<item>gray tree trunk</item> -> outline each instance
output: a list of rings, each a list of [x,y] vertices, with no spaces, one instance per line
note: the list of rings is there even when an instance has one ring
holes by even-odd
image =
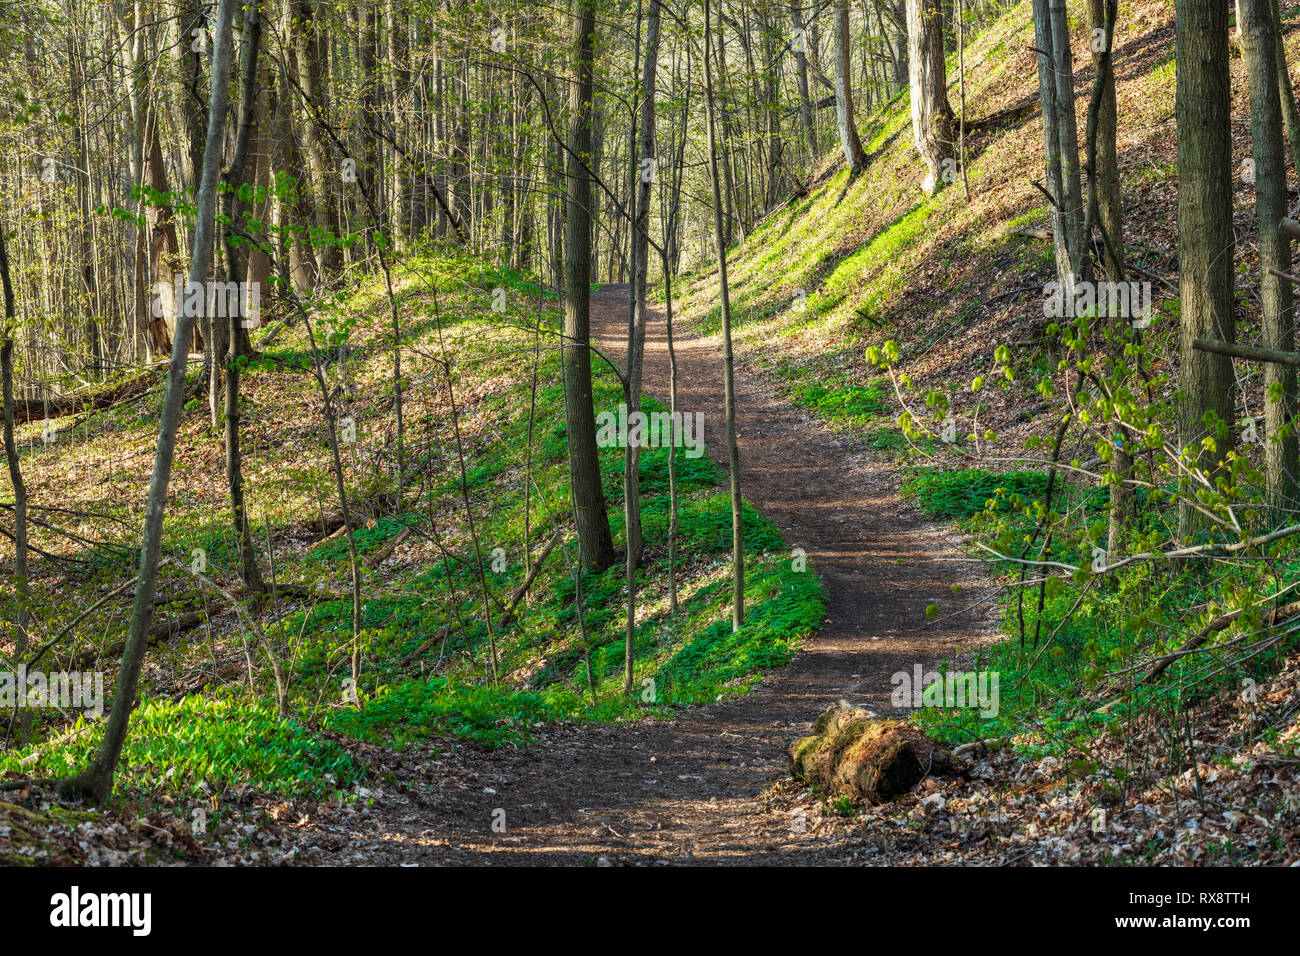
[[[948,100],[944,46],[943,20],[939,0],[906,0],[906,10],[908,41],[908,66],[913,136],[914,144],[928,168],[922,189],[932,194],[939,188],[945,160],[956,163],[954,151],[954,128],[956,120]]]
[[[842,151],[851,175],[866,169],[867,159],[855,125],[850,70],[851,66],[848,0],[835,0],[835,22],[836,65],[834,73],[836,112]]]
[[[627,388],[629,415],[640,408],[643,356],[647,319],[647,286],[649,243],[649,220],[651,189],[655,176],[656,82],[660,37],[660,5],[651,0],[647,23],[642,82],[641,118],[639,160],[636,165],[634,220],[631,236],[632,251],[631,276],[632,295],[627,364]],[[636,586],[635,571],[641,562],[643,547],[639,486],[639,449],[629,441],[625,457],[626,566],[628,594],[625,646],[625,693],[632,693],[634,656]]]
[[[184,379],[195,318],[183,310],[178,316],[174,346],[169,366],[152,478],[148,495],[140,562],[131,617],[110,713],[96,757],[82,773],[63,782],[60,790],[68,795],[89,796],[101,802],[109,797],[134,705],[147,635],[152,619],[167,493],[184,394]],[[231,48],[231,23],[238,0],[220,0],[214,31],[214,50],[207,130],[197,203],[189,281],[199,284],[205,280],[212,251],[214,216],[226,122],[228,84],[223,80],[229,75]]]
[[[816,164],[819,151],[811,103],[807,50],[810,38],[800,19],[797,6],[791,4],[790,15],[792,25],[796,31],[802,31],[794,44],[794,52],[796,63],[796,78],[799,94],[799,110],[811,164]]]
[[[1091,43],[1097,103],[1090,105],[1089,222],[1096,223],[1104,234],[1104,271],[1111,282],[1125,282],[1124,250],[1122,228],[1122,194],[1118,170],[1116,137],[1117,113],[1111,43],[1117,9],[1115,0],[1088,0],[1089,28],[1092,36],[1098,30],[1104,31],[1102,49]],[[1132,512],[1132,490],[1125,482],[1131,472],[1130,438],[1121,431],[1116,435],[1111,466],[1110,499],[1107,550],[1110,555],[1119,555]],[[1125,374],[1124,344],[1129,340],[1129,316],[1109,316],[1108,358],[1115,373]]]
[[[333,162],[330,144],[319,117],[328,111],[328,101],[319,52],[318,31],[315,20],[316,0],[296,0],[296,19],[293,30],[300,85],[308,105],[304,127],[307,164],[311,174],[310,203],[321,238],[316,244],[318,278],[325,279],[336,275],[342,265],[342,252],[336,242],[328,241],[328,237],[337,237],[339,230],[338,208],[334,186],[342,174],[342,169]]]
[[[564,325],[565,343],[563,362],[566,385],[566,410],[571,480],[583,570],[604,570],[615,560],[600,472],[593,405],[590,350],[591,211],[591,157],[595,0],[574,0],[572,47],[574,81],[571,87],[566,179],[566,288]]]
[[[740,480],[740,467],[736,431],[734,375],[729,292],[726,265],[726,251],[723,202],[716,145],[716,125],[712,69],[706,55],[705,62],[706,118],[709,161],[713,203],[715,244],[718,263],[724,352],[724,403],[728,452],[733,535],[733,631],[738,631],[744,622],[744,569],[742,503]],[[708,46],[710,0],[705,0],[705,50]]]
[[[1282,131],[1282,113],[1272,16],[1273,0],[1240,0],[1238,21],[1248,73],[1259,241],[1264,347],[1290,353],[1295,343],[1291,285],[1271,271],[1289,272],[1291,264],[1290,239],[1282,235],[1278,225],[1288,214],[1287,173]],[[1270,362],[1264,364],[1266,482],[1271,505],[1279,521],[1294,507],[1297,488],[1297,442],[1292,423],[1296,407],[1296,372],[1293,366]]]
[[[0,288],[3,292],[3,327],[0,332],[0,398],[3,402],[3,437],[5,454],[14,497],[14,536],[15,550],[14,597],[16,606],[12,632],[15,661],[21,662],[29,646],[27,629],[30,614],[28,572],[27,492],[22,474],[17,443],[14,431],[15,423],[13,385],[13,337],[16,326],[15,299],[4,228],[0,224]],[[19,743],[25,742],[30,724],[30,713],[25,710],[19,714]]]
[[[241,186],[248,185],[250,146],[259,137],[258,84],[262,24],[258,6],[251,4],[244,8],[244,38],[241,56],[242,86],[238,115],[235,152],[224,178],[226,189],[222,195],[222,214],[230,220],[225,232],[227,279],[231,282],[253,281],[248,268],[252,250],[248,241],[237,236],[237,232],[248,232],[253,211],[251,201],[240,197]],[[265,587],[252,543],[243,490],[239,400],[241,338],[246,341],[247,333],[240,318],[246,301],[241,294],[239,310],[227,309],[224,399],[224,430],[227,481],[234,531],[239,549],[241,580],[251,594],[260,594]],[[223,356],[213,354],[214,371]],[[257,158],[253,157],[253,171],[258,166]]]
[[[1199,449],[1207,434],[1215,439],[1215,448],[1194,451],[1192,456],[1202,471],[1213,474],[1235,438],[1232,365],[1226,356],[1194,350],[1193,339],[1206,336],[1231,344],[1235,338],[1233,289],[1232,164],[1230,129],[1227,6],[1214,0],[1176,0],[1176,104],[1178,183],[1179,283],[1181,311],[1180,372],[1180,448]],[[1180,534],[1189,538],[1199,525],[1196,512],[1185,503],[1180,509]],[[1212,431],[1203,419],[1209,414],[1219,418],[1220,431]]]

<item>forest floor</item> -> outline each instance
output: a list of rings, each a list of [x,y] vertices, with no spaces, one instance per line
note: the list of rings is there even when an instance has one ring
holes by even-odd
[[[787,748],[825,707],[842,699],[888,714],[892,673],[936,664],[996,638],[996,605],[985,599],[989,585],[962,557],[951,529],[930,524],[898,497],[896,473],[884,456],[874,455],[785,400],[740,357],[736,369],[737,411],[743,493],[808,557],[810,569],[822,576],[827,595],[827,620],[790,666],[770,676],[753,694],[718,706],[691,708],[675,719],[625,725],[569,724],[535,730],[533,745],[487,752],[468,746],[421,761],[421,750],[372,754],[389,772],[368,806],[341,807],[296,828],[306,847],[298,861],[319,864],[614,864],[643,863],[795,864],[849,861],[859,841],[798,826],[800,793],[789,778]],[[677,320],[678,408],[704,415],[707,450],[726,467],[721,350],[713,339],[684,334]],[[593,340],[606,355],[617,356],[626,337],[627,287],[607,285],[592,297]],[[646,343],[645,390],[668,404],[669,362],[663,315],[653,315]],[[927,622],[925,608],[942,595],[951,599],[954,583],[962,588],[969,610]]]

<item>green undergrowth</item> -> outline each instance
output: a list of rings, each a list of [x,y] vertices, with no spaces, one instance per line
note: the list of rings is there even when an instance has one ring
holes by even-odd
[[[211,697],[194,695],[175,702],[163,699],[144,700],[134,711],[117,784],[135,793],[180,796],[202,799],[203,795],[245,787],[288,796],[327,797],[337,789],[345,789],[361,778],[361,769],[338,744],[320,738],[301,722],[292,718],[281,719],[266,702],[225,695]],[[0,771],[13,771],[44,778],[61,778],[73,775],[89,763],[101,739],[104,724],[80,719],[54,743],[38,742],[0,754]]]
[[[1058,475],[1052,508],[1057,513],[1074,513],[1091,534],[1079,541],[1055,542],[1040,557],[1081,565],[1085,570],[1071,579],[1052,578],[1042,586],[1018,587],[1019,572],[1013,563],[993,561],[998,583],[1010,586],[999,596],[1004,640],[978,651],[969,669],[999,674],[998,714],[982,718],[975,709],[921,708],[913,719],[953,745],[977,738],[1019,736],[1030,755],[1060,754],[1087,745],[1100,733],[1151,711],[1170,713],[1268,676],[1295,644],[1287,640],[1244,663],[1228,666],[1193,658],[1173,664],[1159,683],[1135,688],[1117,704],[1102,711],[1096,697],[1127,664],[1177,648],[1188,632],[1188,620],[1202,623],[1236,605],[1252,571],[1238,567],[1197,565],[1181,572],[1164,564],[1139,564],[1103,579],[1087,574],[1090,543],[1104,544],[1109,498],[1106,489],[1069,483],[1063,487]],[[953,522],[980,540],[1002,546],[1002,554],[1019,554],[1034,532],[1033,516],[1046,506],[1047,476],[1041,472],[916,469],[903,490],[929,518]],[[1164,535],[1169,517],[1146,493],[1137,497],[1137,528],[1132,539],[1139,547],[1145,534]],[[1300,576],[1300,552],[1290,546],[1276,551],[1283,581]],[[958,592],[936,608],[940,614],[957,611],[969,600]],[[1259,624],[1255,614],[1242,623],[1245,629]],[[1221,639],[1230,640],[1239,630],[1228,628]],[[1036,545],[1028,554],[1037,560],[1041,553]]]
[[[338,503],[309,344],[301,321],[287,326],[242,377],[244,472],[253,542],[268,575],[266,541],[276,540],[275,577],[301,595],[257,607],[260,622],[289,679],[288,720],[275,716],[273,672],[264,650],[238,627],[222,600],[198,588],[180,565],[235,588],[240,554],[231,533],[219,455],[222,429],[211,427],[201,398],[183,414],[165,528],[158,620],[206,609],[214,620],[148,650],[158,674],[215,674],[206,687],[173,703],[174,685],[147,683],[132,722],[120,783],[133,793],[181,795],[242,786],[289,795],[327,796],[356,784],[362,773],[331,734],[401,746],[461,739],[489,747],[524,743],[539,722],[636,719],[743,694],[789,659],[825,616],[820,579],[813,570],[793,570],[791,552],[776,525],[745,504],[746,622],[731,630],[731,511],[725,476],[700,446],[676,449],[678,611],[668,603],[669,448],[649,447],[640,452],[644,559],[639,569],[633,694],[623,693],[626,601],[622,448],[602,448],[598,458],[616,554],[609,568],[581,574],[581,621],[571,569],[576,566],[558,341],[562,321],[553,296],[540,292],[534,278],[449,249],[431,247],[394,263],[402,335],[407,471],[413,475],[399,499],[396,488],[390,318],[381,278],[316,301],[313,322],[327,382],[349,396],[339,413],[353,419],[356,440],[340,445],[361,573],[360,634],[353,644],[350,547],[342,534],[321,543],[322,528],[338,527]],[[48,610],[41,630],[55,632],[114,584],[132,575],[147,473],[135,463],[151,453],[162,396],[159,386],[131,406],[99,413],[61,446],[23,440],[35,496],[55,481],[66,504],[111,516],[110,534],[75,553],[66,582],[35,578],[33,598]],[[39,715],[35,742],[0,759],[0,771],[59,778],[83,767],[93,752],[102,728]],[[623,397],[619,379],[597,356],[593,364],[595,410],[614,413]],[[506,626],[500,626],[506,607],[558,527],[565,532]],[[125,631],[127,605],[106,607],[95,634],[106,647]],[[362,662],[355,687],[349,666],[354,651]],[[71,449],[84,472],[63,466]],[[448,370],[457,405],[448,402]],[[111,707],[112,670],[104,688]]]

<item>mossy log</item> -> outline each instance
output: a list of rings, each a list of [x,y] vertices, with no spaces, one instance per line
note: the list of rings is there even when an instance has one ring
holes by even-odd
[[[19,424],[34,420],[53,419],[85,411],[107,408],[137,397],[156,385],[162,377],[165,367],[163,363],[158,363],[135,374],[109,382],[97,384],[89,388],[73,391],[43,399],[14,399],[14,423]]]
[[[942,776],[960,772],[962,763],[916,728],[898,720],[879,718],[867,711],[842,702],[827,709],[815,721],[812,734],[797,741],[790,748],[793,772],[796,777],[829,793],[875,804],[891,801],[910,791],[927,775]]]

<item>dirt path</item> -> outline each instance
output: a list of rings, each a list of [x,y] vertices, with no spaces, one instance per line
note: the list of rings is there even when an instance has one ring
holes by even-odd
[[[826,624],[790,667],[773,675],[758,691],[738,701],[687,711],[676,720],[634,726],[579,726],[548,730],[535,746],[421,767],[415,757],[397,772],[412,785],[383,793],[372,810],[320,827],[327,851],[320,862],[484,863],[819,863],[851,859],[852,848],[793,831],[788,802],[767,792],[788,773],[785,749],[819,711],[842,697],[888,714],[891,673],[942,659],[990,638],[990,605],[928,623],[923,611],[930,602],[953,608],[951,585],[960,582],[968,603],[982,598],[981,583],[961,564],[949,531],[929,526],[899,501],[893,469],[785,401],[742,361],[736,373],[742,489],[748,500],[783,529],[789,544],[806,549],[810,568],[823,575],[828,599]],[[678,332],[679,409],[704,412],[707,450],[726,468],[721,353],[717,343]],[[610,286],[593,296],[593,339],[610,357],[626,355],[627,287]],[[645,389],[667,404],[669,367],[662,317],[655,317],[646,346]],[[505,810],[505,833],[492,832],[493,811]]]

